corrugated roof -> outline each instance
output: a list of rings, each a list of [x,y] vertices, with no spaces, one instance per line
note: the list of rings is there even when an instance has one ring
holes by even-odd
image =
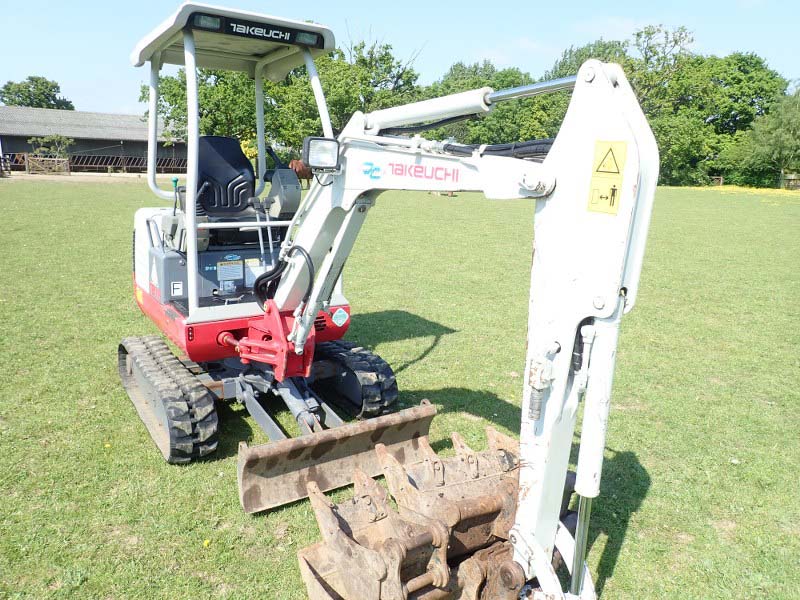
[[[147,122],[143,116],[79,111],[10,106],[0,106],[0,135],[9,135],[35,137],[51,135],[62,135],[69,138],[138,141],[147,141]]]

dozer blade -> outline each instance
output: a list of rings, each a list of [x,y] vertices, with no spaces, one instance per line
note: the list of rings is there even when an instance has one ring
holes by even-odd
[[[324,540],[297,553],[301,571],[310,598],[326,600],[477,599],[517,599],[520,573],[507,571],[513,553],[508,539],[515,515],[519,475],[518,442],[487,427],[489,450],[477,453],[471,450],[456,433],[452,437],[456,457],[440,458],[424,440],[417,456],[400,458],[380,444],[375,450],[388,486],[388,492],[364,472],[354,471],[354,497],[338,505],[331,502],[313,481],[308,483],[308,493]],[[390,502],[391,494],[399,510],[394,510]]]
[[[375,446],[382,445],[386,453],[400,461],[414,463],[423,460],[426,454],[429,427],[437,409],[425,400],[421,405],[395,413],[348,424],[308,435],[252,447],[243,442],[239,444],[238,464],[239,498],[245,513],[255,513],[308,497],[307,484],[313,481],[319,490],[327,491],[351,484],[354,471],[358,470],[371,476],[377,476],[383,471]]]

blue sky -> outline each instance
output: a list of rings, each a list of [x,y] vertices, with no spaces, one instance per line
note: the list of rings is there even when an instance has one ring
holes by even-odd
[[[472,62],[488,58],[501,67],[516,66],[537,76],[550,66],[564,48],[598,39],[624,39],[641,26],[660,23],[670,27],[685,25],[695,34],[695,52],[723,55],[736,50],[752,51],[766,58],[770,66],[791,80],[800,79],[800,35],[797,30],[800,13],[797,0],[754,0],[645,2],[626,0],[539,2],[404,1],[400,2],[323,1],[307,0],[282,4],[249,0],[212,0],[209,4],[218,4],[302,20],[312,19],[333,28],[339,43],[369,39],[391,44],[402,60],[416,56],[414,64],[424,84],[436,80],[457,60]],[[73,101],[78,110],[125,113],[142,112],[145,108],[138,103],[139,85],[146,80],[145,69],[131,67],[128,55],[138,40],[176,9],[179,1],[137,0],[122,2],[107,0],[49,1],[0,0],[0,81],[19,80],[33,73],[59,81],[64,95]]]

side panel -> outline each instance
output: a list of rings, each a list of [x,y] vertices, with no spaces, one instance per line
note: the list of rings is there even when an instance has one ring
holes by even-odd
[[[169,208],[142,208],[136,211],[134,218],[134,264],[135,282],[141,288],[149,291],[151,279],[149,255],[150,248],[154,245],[160,245],[155,228],[148,228],[148,220],[152,219],[171,212]],[[154,282],[157,276],[153,274]]]

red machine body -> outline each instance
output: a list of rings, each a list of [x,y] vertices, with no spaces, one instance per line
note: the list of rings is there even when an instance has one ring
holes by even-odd
[[[308,377],[316,343],[342,339],[350,324],[350,305],[337,306],[336,310],[341,308],[348,314],[348,318],[341,326],[336,324],[327,312],[321,311],[314,322],[314,330],[305,344],[303,353],[299,355],[295,352],[293,344],[286,339],[293,326],[294,318],[292,312],[281,313],[270,300],[267,304],[265,312],[262,316],[238,318],[188,324],[185,317],[170,303],[162,304],[151,294],[134,284],[136,301],[143,313],[148,316],[168,338],[184,351],[189,359],[199,363],[217,361],[227,358],[240,357],[243,362],[254,361],[273,365],[276,379],[280,381],[287,377],[301,376]]]

